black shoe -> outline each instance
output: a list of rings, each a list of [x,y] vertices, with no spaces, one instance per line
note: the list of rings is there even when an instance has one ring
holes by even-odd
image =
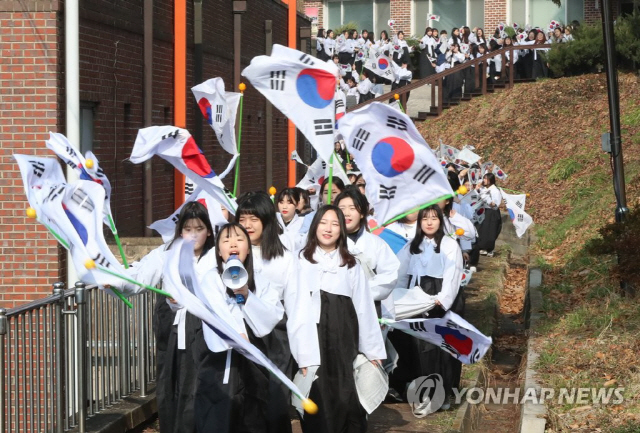
[[[392,402],[399,403],[403,402],[403,399],[401,395],[393,388],[389,388],[386,398],[386,400]]]

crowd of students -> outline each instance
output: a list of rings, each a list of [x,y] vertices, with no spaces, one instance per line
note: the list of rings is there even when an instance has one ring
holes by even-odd
[[[509,63],[514,62],[516,78],[535,79],[548,76],[548,65],[545,54],[548,48],[536,48],[535,45],[573,41],[572,32],[580,25],[576,20],[570,25],[563,26],[553,20],[546,29],[515,26],[515,37],[505,33],[505,26],[501,24],[491,35],[487,35],[482,28],[453,28],[450,34],[445,30],[427,27],[417,46],[408,46],[403,32],[398,30],[391,40],[388,33],[384,29],[376,40],[374,33],[363,30],[358,34],[357,30],[346,30],[339,36],[332,30],[319,29],[316,39],[316,57],[326,61],[333,60],[339,67],[342,75],[341,86],[345,93],[356,96],[359,103],[383,94],[382,84],[391,84],[392,89],[408,84],[414,78],[423,78],[480,57],[487,57],[487,79],[490,84],[500,80],[504,65],[506,73]],[[473,67],[445,77],[444,102],[461,97],[463,87],[465,93],[473,92],[476,85]],[[383,53],[391,60],[395,78],[391,80],[382,78],[371,70],[365,67],[366,60],[374,57]],[[491,55],[496,51],[507,46],[518,46],[522,48],[514,51],[505,53],[504,64],[502,55]],[[418,59],[414,68],[412,64],[411,55],[414,51]]]
[[[438,372],[443,377],[447,398],[442,409],[449,409],[453,389],[459,385],[461,365],[454,357],[426,342],[380,325],[378,318],[395,318],[393,290],[417,287],[436,298],[434,307],[414,317],[442,317],[448,310],[464,315],[464,289],[460,286],[462,269],[475,266],[480,247],[490,253],[499,232],[499,201],[493,175],[488,172],[478,190],[494,215],[476,228],[467,216],[467,210],[459,195],[411,214],[387,227],[407,240],[406,245],[396,254],[382,238],[369,232],[368,218],[372,211],[365,195],[367,186],[362,176],[352,172],[349,186],[336,177],[332,180],[330,205],[328,179],[320,185],[282,189],[275,198],[262,191],[246,193],[239,198],[235,217],[224,211],[230,223],[215,227],[210,222],[207,209],[198,201],[188,202],[180,212],[173,240],[155,249],[127,270],[133,279],[149,285],[162,284],[167,258],[176,238],[193,240],[195,276],[205,292],[224,299],[235,329],[268,356],[287,376],[316,374],[308,396],[319,406],[319,412],[299,414],[303,432],[366,432],[368,414],[361,403],[353,373],[356,357],[362,356],[389,378],[389,400],[405,401],[408,386],[415,378]],[[160,298],[156,304],[153,322],[157,345],[157,392],[160,432],[291,432],[291,401],[289,391],[263,369],[228,347],[222,339],[209,327],[172,299]],[[249,276],[246,286],[235,290],[227,288],[222,277],[225,262],[234,254],[241,260]],[[454,192],[466,177],[451,168],[448,176]],[[392,350],[399,358],[387,359]],[[416,414],[427,409],[418,406]]]

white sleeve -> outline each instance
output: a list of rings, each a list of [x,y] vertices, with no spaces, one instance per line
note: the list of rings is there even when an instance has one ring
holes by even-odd
[[[457,237],[465,240],[471,241],[475,240],[475,228],[472,222],[467,218],[457,211],[454,216],[449,218],[449,220],[454,227],[464,229],[464,234]]]
[[[344,79],[341,76],[340,81],[340,87],[343,92],[348,93],[350,89],[351,89],[349,85],[345,83]]]
[[[357,88],[360,93],[364,95],[368,94],[371,90],[372,86],[372,83],[368,80],[364,80],[358,84]]]
[[[410,246],[411,242],[409,242],[398,252],[397,256],[399,263],[398,273],[398,277],[396,283],[396,288],[408,289],[409,279],[408,270],[411,256],[410,251]]]
[[[426,35],[420,40],[419,45],[420,49],[423,50],[427,47],[427,41],[426,41],[428,37]]]
[[[221,319],[233,327],[240,334],[247,333],[240,317],[232,312],[227,301],[226,290],[218,273],[216,270],[210,270],[203,278],[201,284],[202,291],[206,299],[202,299],[203,302],[211,307],[215,313],[219,315]]]
[[[495,188],[491,188],[489,191],[491,199],[491,200],[495,205],[496,208],[499,208],[501,204],[503,199],[502,195],[496,186]]]
[[[156,248],[146,255],[140,261],[132,263],[125,271],[130,278],[144,284],[155,286],[161,282],[164,270],[166,244],[161,246]],[[127,290],[139,290],[139,286],[123,281],[120,288]]]
[[[287,276],[287,283],[284,289],[284,306],[287,316],[287,331],[292,354],[300,368],[316,365],[320,365],[319,343],[315,318],[308,312],[312,311],[310,290],[300,274],[297,258],[290,254],[290,259],[287,268],[282,270]]]
[[[279,299],[279,295],[278,291],[268,286],[262,289],[256,288],[256,292],[249,294],[245,303],[241,308],[245,320],[257,337],[263,337],[271,332],[282,318],[284,314],[284,309]]]
[[[380,301],[388,298],[395,286],[398,278],[398,270],[400,266],[400,262],[386,242],[379,238],[376,238],[376,260],[374,272],[375,276],[369,280],[370,290],[374,301]]]
[[[364,272],[358,263],[353,268],[349,269],[349,276],[352,292],[352,299],[358,320],[359,340],[359,352],[363,353],[369,360],[386,359],[386,352],[378,319],[375,307]]]
[[[493,59],[495,63],[495,68],[496,72],[501,72],[502,68],[502,55],[497,55],[493,57]]]
[[[458,293],[461,281],[461,274],[463,267],[463,262],[461,250],[457,243],[452,238],[444,237],[441,243],[440,254],[443,264],[443,278],[441,291],[435,296],[445,310],[449,310],[453,304]]]

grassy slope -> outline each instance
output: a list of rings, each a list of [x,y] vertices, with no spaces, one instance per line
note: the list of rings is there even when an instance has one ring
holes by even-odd
[[[614,258],[592,257],[583,251],[584,243],[598,234],[598,229],[613,218],[615,203],[609,157],[601,150],[600,135],[609,129],[605,75],[586,75],[578,77],[521,84],[514,89],[475,99],[445,112],[443,116],[417,125],[432,147],[441,138],[445,143],[459,147],[469,143],[487,160],[492,160],[510,175],[504,187],[528,192],[527,209],[534,219],[537,241],[533,248],[539,264],[545,269],[544,306],[547,319],[540,340],[541,361],[538,367],[547,386],[562,387],[625,386],[625,403],[615,406],[579,406],[550,404],[550,431],[597,431],[640,432],[640,362],[637,355],[640,351],[640,301],[620,298],[616,283],[607,275]],[[640,83],[633,75],[620,75],[620,96],[622,112],[622,136],[629,208],[640,205]]]

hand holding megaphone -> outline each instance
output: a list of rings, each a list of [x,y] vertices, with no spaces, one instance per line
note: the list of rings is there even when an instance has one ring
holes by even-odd
[[[248,279],[248,274],[237,255],[231,255],[225,263],[222,275],[222,280],[226,287],[234,291],[237,303],[241,304],[245,302],[248,295],[248,289],[247,285]]]

